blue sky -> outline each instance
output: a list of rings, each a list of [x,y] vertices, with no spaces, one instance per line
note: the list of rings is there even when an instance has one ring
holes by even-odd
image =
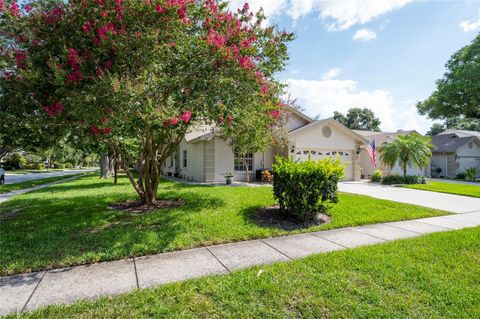
[[[268,24],[277,24],[282,28],[296,32],[297,38],[290,46],[290,62],[288,68],[278,77],[289,85],[289,93],[306,109],[306,113],[312,116],[319,114],[323,117],[331,117],[335,110],[344,112],[351,107],[369,107],[382,119],[382,130],[413,129],[426,133],[433,121],[416,114],[415,102],[429,96],[435,86],[435,80],[443,75],[445,63],[454,52],[470,42],[480,32],[480,1],[420,1],[400,0],[330,1],[308,0],[258,0],[249,2],[251,8],[256,9],[263,7],[268,17]],[[233,0],[231,7],[243,5],[243,1]]]

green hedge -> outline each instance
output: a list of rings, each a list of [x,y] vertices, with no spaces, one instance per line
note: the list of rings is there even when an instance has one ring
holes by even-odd
[[[306,223],[315,219],[319,213],[327,213],[329,204],[338,202],[337,189],[338,182],[344,173],[344,166],[339,159],[331,159],[329,158],[319,161],[308,160],[304,162],[295,162],[281,157],[277,157],[276,162],[273,166],[273,187],[274,197],[282,210],[292,215],[301,221]]]
[[[25,169],[36,170],[44,170],[45,168],[45,164],[43,163],[37,163],[35,164],[27,164],[25,167]]]
[[[65,166],[65,168],[70,169],[74,168],[73,167],[73,164],[69,163],[66,163]]]
[[[55,168],[60,169],[65,169],[65,164],[63,163],[55,163],[54,166]]]
[[[399,184],[426,184],[426,181],[424,176],[412,175],[403,176],[399,175],[389,175],[382,178],[382,184],[388,185]]]

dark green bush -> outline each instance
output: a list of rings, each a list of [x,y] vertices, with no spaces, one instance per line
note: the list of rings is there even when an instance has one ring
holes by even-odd
[[[65,166],[65,168],[70,169],[74,168],[73,167],[73,164],[69,163],[66,163]]]
[[[465,172],[459,172],[456,176],[457,179],[461,179],[463,180],[467,178],[465,177],[467,177]]]
[[[317,162],[310,160],[303,162],[297,163],[281,157],[277,157],[276,162],[273,166],[273,187],[274,197],[282,210],[292,215],[302,222],[307,223],[315,219],[319,213],[327,213],[329,204],[338,202],[337,185],[344,172],[344,167],[339,159],[325,159]]]
[[[5,158],[5,165],[9,166],[15,169],[21,169],[25,167],[27,163],[25,157],[18,153],[13,153]]]
[[[63,163],[55,163],[54,166],[55,168],[60,169],[65,169],[65,164]]]
[[[377,183],[382,181],[383,172],[380,170],[375,170],[373,174],[372,173],[371,182],[373,182]]]
[[[426,184],[425,176],[411,175],[404,176],[400,175],[389,175],[382,178],[382,184],[388,185],[399,184]]]
[[[30,164],[26,164],[24,168],[30,170],[44,170],[45,168],[45,164],[43,163],[34,163],[36,164],[31,163]]]

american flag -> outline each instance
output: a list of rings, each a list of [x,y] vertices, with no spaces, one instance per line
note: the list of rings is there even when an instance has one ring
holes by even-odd
[[[374,140],[368,145],[367,145],[366,149],[371,160],[371,164],[374,166],[376,166],[377,162],[377,152],[375,142],[375,140]]]

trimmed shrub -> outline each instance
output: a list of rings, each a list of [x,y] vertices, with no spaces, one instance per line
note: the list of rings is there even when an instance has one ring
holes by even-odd
[[[382,181],[383,172],[380,170],[375,170],[373,174],[372,173],[371,182],[373,182],[377,183]]]
[[[412,175],[402,176],[404,175],[389,175],[382,178],[382,184],[388,185],[399,184],[426,184],[426,181],[424,176]]]
[[[63,163],[55,163],[54,166],[55,168],[60,169],[65,169],[65,164]]]
[[[73,164],[69,163],[66,163],[65,166],[65,168],[70,169],[74,168],[73,167]]]
[[[25,167],[25,169],[34,170],[44,170],[45,168],[45,164],[43,163],[37,163],[35,164],[27,164]]]
[[[459,172],[456,176],[457,179],[462,179],[462,180],[466,179],[466,175],[465,172]]]
[[[307,223],[315,219],[319,213],[327,213],[329,205],[338,202],[338,197],[337,192],[338,186],[338,182],[344,173],[344,166],[339,159],[331,159],[329,158],[318,161],[308,160],[304,162],[293,162],[289,159],[277,157],[276,162],[273,166],[273,187],[274,197],[279,204],[280,208],[293,216],[302,222]]]

